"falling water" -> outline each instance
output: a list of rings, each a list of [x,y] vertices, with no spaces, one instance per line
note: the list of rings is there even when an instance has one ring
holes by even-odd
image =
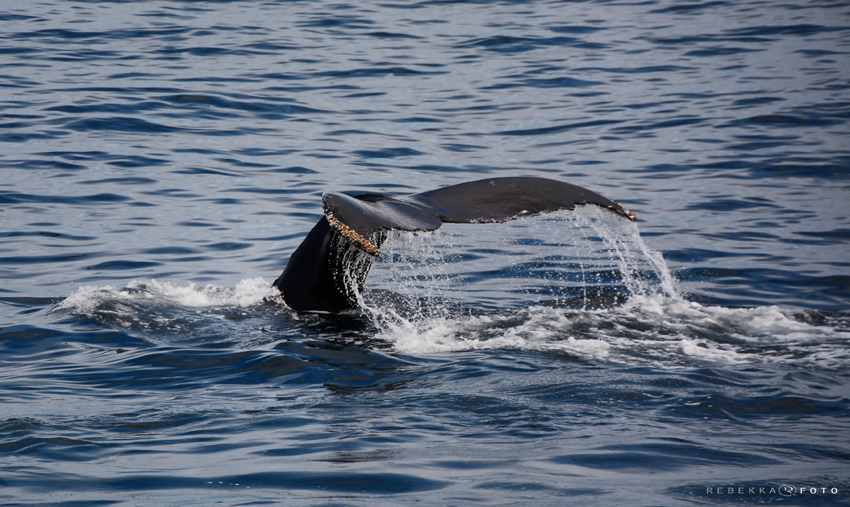
[[[611,345],[597,336],[576,337],[576,327],[602,328],[599,321],[609,319],[607,312],[638,301],[647,306],[686,304],[676,290],[674,279],[661,254],[649,249],[643,242],[637,225],[591,205],[571,210],[499,224],[482,224],[448,227],[434,233],[394,233],[384,245],[382,260],[375,265],[363,307],[382,331],[380,335],[401,351],[422,352],[463,349],[510,347],[563,350],[606,357]],[[511,302],[514,312],[494,316],[490,301]]]
[[[671,298],[679,298],[672,275],[661,254],[649,249],[641,239],[638,226],[594,206],[583,206],[575,210],[522,219],[505,224],[484,224],[448,226],[434,233],[394,232],[387,241],[381,261],[375,266],[369,286],[375,288],[365,302],[368,309],[380,316],[389,307],[406,306],[409,318],[448,317],[455,311],[469,311],[470,306],[488,307],[488,301],[512,300],[515,306],[522,307],[534,304],[561,307],[595,307],[608,305],[611,300],[623,302],[635,296],[649,297],[660,295]]]

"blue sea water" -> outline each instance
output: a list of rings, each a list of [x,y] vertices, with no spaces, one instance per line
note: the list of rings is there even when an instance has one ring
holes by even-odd
[[[192,1],[0,0],[0,498],[2,505],[835,505],[850,504],[850,8],[841,1],[602,1]],[[320,213],[323,191],[408,194],[477,179],[523,175],[553,178],[588,187],[635,210],[636,226],[602,210],[584,209],[504,224],[448,226],[433,234],[394,234],[373,266],[361,310],[338,315],[298,314],[287,309],[270,285]]]

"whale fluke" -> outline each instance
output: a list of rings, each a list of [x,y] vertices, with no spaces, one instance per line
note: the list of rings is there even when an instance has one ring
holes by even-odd
[[[625,207],[596,193],[578,186],[554,180],[534,177],[509,177],[487,179],[460,184],[399,198],[370,193],[353,196],[337,193],[323,194],[324,215],[291,256],[283,272],[273,285],[279,289],[287,306],[297,311],[336,312],[357,307],[357,295],[361,293],[373,259],[380,255],[380,248],[390,230],[417,231],[434,231],[444,223],[503,222],[512,219],[562,210],[572,210],[578,205],[593,204],[606,208],[632,221],[636,220],[635,215]]]

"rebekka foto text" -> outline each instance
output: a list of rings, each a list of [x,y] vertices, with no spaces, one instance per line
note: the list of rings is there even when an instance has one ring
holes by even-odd
[[[712,495],[779,495],[787,497],[810,495],[834,495],[840,493],[837,487],[823,487],[782,485],[756,486],[728,486],[706,486],[705,493]]]

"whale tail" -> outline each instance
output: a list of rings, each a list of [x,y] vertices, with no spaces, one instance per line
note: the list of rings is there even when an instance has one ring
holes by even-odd
[[[417,231],[434,231],[444,223],[502,222],[512,219],[562,210],[572,210],[578,205],[592,204],[606,208],[632,221],[636,221],[635,215],[625,207],[596,193],[578,186],[550,179],[531,177],[511,177],[480,180],[442,188],[401,198],[395,198],[379,194],[362,194],[353,197],[337,193],[323,194],[323,216],[291,256],[283,272],[273,285],[279,289],[287,306],[297,311],[337,312],[356,307],[374,257],[380,256],[380,249],[390,230]]]

